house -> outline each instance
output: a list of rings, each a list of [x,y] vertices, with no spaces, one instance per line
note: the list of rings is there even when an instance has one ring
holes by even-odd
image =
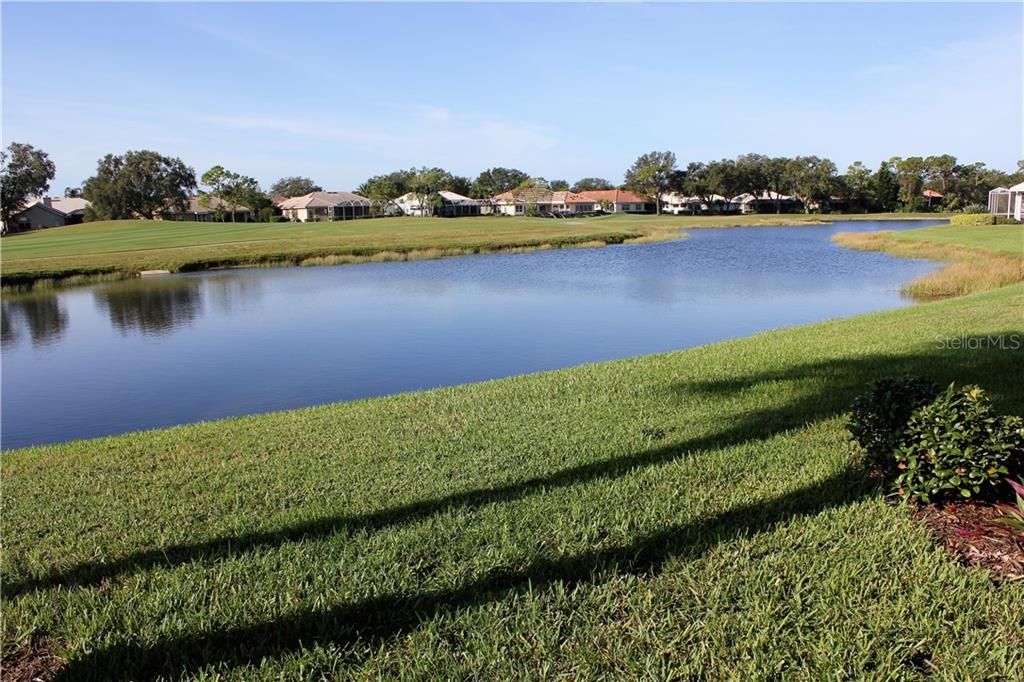
[[[81,197],[65,197],[63,198],[54,198],[50,199],[50,206],[55,209],[65,214],[65,225],[70,225],[82,223],[84,219],[84,215],[87,209],[91,206],[91,202]]]
[[[745,193],[734,197],[729,201],[736,206],[739,212],[744,214],[761,213],[790,213],[803,211],[803,203],[796,197],[789,195],[784,195],[773,191],[765,190],[756,196],[750,193]]]
[[[673,192],[661,195],[662,208],[663,212],[677,215],[713,212],[723,213],[736,209],[723,195],[713,194],[708,197],[688,196]]]
[[[353,219],[371,216],[371,201],[360,195],[348,192],[329,192],[317,191],[298,197],[288,198],[278,204],[283,216],[293,222],[315,222]]]
[[[598,207],[595,201],[586,197],[579,193],[575,193],[570,191],[554,191],[552,194],[552,211],[558,213],[578,214],[591,213],[597,211]]]
[[[185,207],[175,206],[169,206],[167,210],[161,213],[160,219],[172,221],[217,222],[250,222],[254,219],[251,209],[240,205],[230,207],[218,197],[212,196],[205,202],[198,196],[188,197]]]
[[[395,203],[404,215],[421,216],[426,214],[443,217],[478,216],[482,213],[482,202],[450,191],[443,190],[438,193],[440,201],[431,209],[425,210],[419,195],[411,192],[395,199]]]
[[[598,208],[595,201],[581,194],[568,191],[555,191],[545,188],[527,188],[513,190],[494,196],[491,201],[495,213],[506,215],[522,215],[527,214],[550,215],[582,214],[596,211]]]
[[[614,190],[601,190],[583,191],[578,194],[593,202],[601,210],[614,213],[624,212],[629,213],[643,213],[655,211],[654,201],[652,198],[639,195],[630,191],[616,189]]]
[[[20,232],[40,228],[56,227],[81,223],[86,209],[92,204],[84,198],[50,198],[44,197],[30,199],[21,210],[13,215],[3,227],[4,233],[12,232]]]
[[[553,208],[553,193],[550,189],[542,188],[526,188],[508,191],[494,196],[491,200],[496,214],[513,216],[518,215],[551,213]]]
[[[989,192],[988,209],[990,214],[1001,217],[1012,218],[1018,221],[1024,220],[1024,183],[1020,183],[1009,188],[997,187]]]
[[[936,190],[926,189],[922,192],[922,196],[926,198],[929,209],[932,207],[934,201],[937,200],[936,203],[941,204],[944,197],[944,195]]]

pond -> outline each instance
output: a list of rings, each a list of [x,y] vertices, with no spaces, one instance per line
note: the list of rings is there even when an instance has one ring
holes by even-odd
[[[661,243],[329,267],[231,270],[136,280],[4,298],[2,309],[2,448],[11,448],[463,383],[692,346],[780,327],[908,305],[899,290],[904,283],[935,269],[936,264],[841,248],[829,240],[838,231],[916,228],[933,222],[840,222],[829,225],[692,230],[688,239]]]

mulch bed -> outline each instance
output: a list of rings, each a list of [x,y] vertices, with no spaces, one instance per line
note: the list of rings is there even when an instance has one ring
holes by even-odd
[[[1007,581],[1024,580],[1024,534],[996,520],[1004,516],[1004,512],[993,505],[970,501],[936,505],[912,505],[912,516],[924,524],[935,538],[961,563],[980,567],[988,571],[996,578]]]
[[[8,657],[4,657],[0,666],[0,681],[5,682],[47,682],[55,678],[63,664],[64,660],[53,652],[43,637],[33,637],[29,642]]]

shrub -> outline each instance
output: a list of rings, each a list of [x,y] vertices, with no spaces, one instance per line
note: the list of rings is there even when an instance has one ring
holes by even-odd
[[[1000,504],[999,507],[1004,512],[1004,516],[998,520],[1019,532],[1024,534],[1024,478],[1019,483],[1007,478],[1007,483],[1012,487],[1015,493],[1015,505],[1011,504]]]
[[[854,439],[867,453],[872,462],[890,473],[895,467],[893,453],[900,440],[910,415],[918,408],[934,399],[939,392],[938,387],[927,379],[911,376],[884,378],[872,383],[867,392],[853,401],[847,427]]]
[[[957,212],[961,214],[988,214],[988,208],[983,204],[976,203],[972,204],[968,204],[963,207]]]
[[[900,493],[927,503],[952,498],[982,498],[995,496],[1001,479],[1009,475],[1019,475],[1024,467],[1024,421],[1015,416],[1003,416],[996,413],[984,391],[975,385],[959,389],[952,385],[932,402],[916,410],[909,419],[900,444],[895,451],[896,466],[901,472],[896,481]]]
[[[987,213],[963,213],[950,216],[950,224],[955,225],[989,225],[996,224],[996,217]]]
[[[289,219],[284,216],[272,216],[269,221],[273,223],[278,223],[289,222]]]

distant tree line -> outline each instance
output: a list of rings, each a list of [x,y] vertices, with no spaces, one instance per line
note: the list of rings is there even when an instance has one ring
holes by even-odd
[[[411,192],[426,209],[440,205],[439,191],[446,190],[475,198],[487,198],[516,189],[535,188],[576,192],[622,188],[655,198],[656,211],[661,212],[661,195],[671,193],[698,198],[713,211],[725,199],[746,193],[774,199],[776,211],[781,211],[781,196],[795,196],[807,209],[832,210],[837,207],[847,212],[917,211],[934,209],[955,210],[986,204],[989,190],[997,186],[1008,186],[1024,181],[1024,160],[1011,173],[989,168],[983,163],[962,163],[953,155],[893,157],[872,170],[857,160],[841,174],[832,160],[815,156],[773,157],[753,153],[716,161],[680,163],[672,151],[653,151],[640,155],[624,174],[623,182],[616,186],[605,178],[585,177],[571,184],[563,179],[550,180],[513,168],[495,167],[484,170],[473,180],[437,167],[410,168],[370,177],[356,191],[371,200],[374,213],[386,213],[395,200]],[[86,220],[153,218],[168,212],[184,211],[190,198],[198,194],[199,202],[224,219],[243,206],[264,221],[270,219],[275,198],[300,196],[323,189],[310,178],[298,176],[285,176],[263,191],[255,179],[216,165],[198,177],[182,160],[146,150],[107,155],[98,161],[96,172],[78,188],[66,187],[65,196],[81,196],[92,202]],[[46,153],[27,144],[12,142],[0,155],[0,185],[2,189],[2,217],[5,223],[31,197],[46,194],[56,169]],[[936,202],[924,196],[925,189],[943,195]]]
[[[626,173],[624,187],[651,196],[672,192],[697,198],[714,207],[715,195],[728,198],[746,193],[774,198],[776,211],[781,211],[781,196],[796,196],[809,212],[811,205],[826,209],[841,201],[844,210],[850,212],[922,211],[938,207],[940,202],[932,202],[922,194],[928,189],[942,194],[941,209],[960,210],[973,205],[986,204],[988,192],[996,186],[1007,186],[1024,181],[1024,161],[1018,163],[1017,171],[1009,173],[988,168],[982,163],[961,163],[951,155],[920,157],[895,157],[883,162],[873,171],[858,161],[848,166],[845,173],[841,173],[830,159],[815,156],[787,157],[770,157],[758,154],[744,154],[732,159],[707,162],[692,162],[681,168],[677,166],[672,152],[653,152],[640,156]]]

